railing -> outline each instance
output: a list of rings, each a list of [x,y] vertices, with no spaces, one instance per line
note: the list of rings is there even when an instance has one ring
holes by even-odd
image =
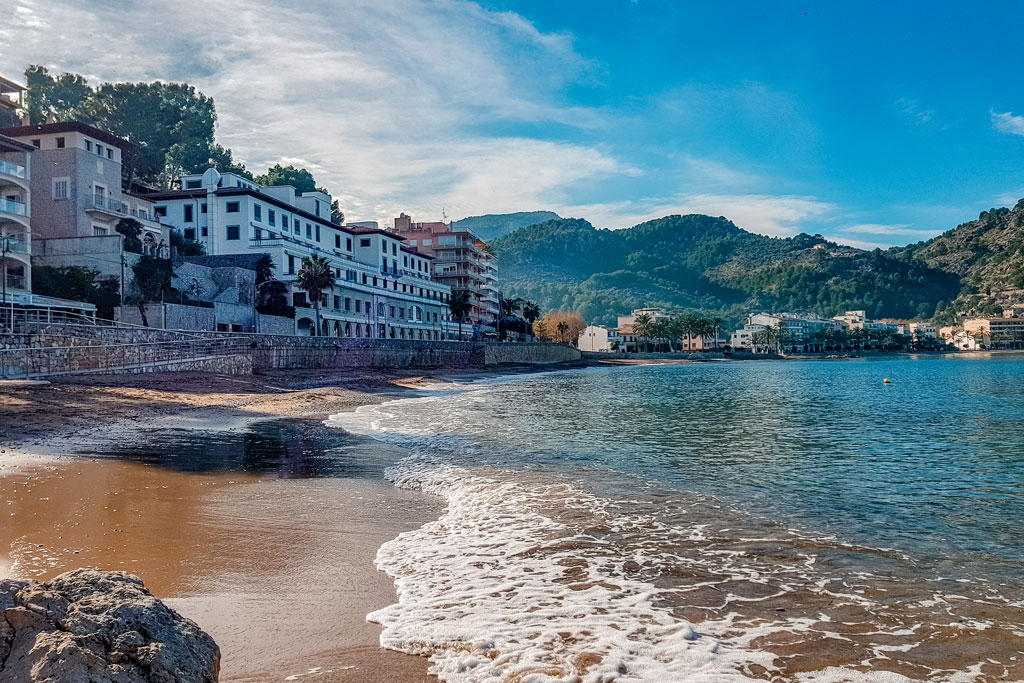
[[[15,163],[0,160],[0,173],[24,179],[26,178],[26,168]]]
[[[130,215],[127,204],[120,201],[94,194],[93,198],[92,207],[98,209],[112,212],[121,215]]]
[[[28,254],[30,253],[29,243],[25,241],[21,240],[6,238],[0,236],[0,252]]]
[[[26,283],[24,276],[15,275],[11,274],[7,274],[6,279],[6,287],[13,289],[26,289],[25,285]]]
[[[0,212],[8,213],[23,216],[27,215],[27,209],[26,204],[8,199],[0,199]]]
[[[15,378],[131,370],[177,362],[186,362],[213,357],[237,355],[248,351],[251,343],[246,338],[230,337],[219,339],[213,338],[132,344],[104,344],[58,347],[45,347],[0,349],[0,377]]]
[[[276,237],[255,239],[250,239],[249,243],[249,247],[254,249],[283,246],[284,239],[281,236]]]

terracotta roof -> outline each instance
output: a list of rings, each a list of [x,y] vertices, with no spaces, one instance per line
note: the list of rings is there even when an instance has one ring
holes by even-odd
[[[81,133],[126,151],[136,146],[131,143],[110,133],[77,121],[69,121],[57,123],[24,126],[1,129],[0,133],[14,138],[36,135],[43,135],[56,133],[73,132]]]

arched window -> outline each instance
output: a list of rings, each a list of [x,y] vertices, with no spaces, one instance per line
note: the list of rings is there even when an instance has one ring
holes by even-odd
[[[383,303],[378,303],[377,309],[377,313],[379,317],[385,317],[385,307]]]
[[[352,335],[352,326],[350,322],[346,322],[345,325],[345,333],[344,333],[346,337],[351,337]]]

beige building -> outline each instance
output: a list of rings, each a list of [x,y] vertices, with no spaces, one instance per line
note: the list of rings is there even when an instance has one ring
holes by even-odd
[[[962,325],[965,332],[980,338],[983,346],[987,348],[1006,349],[1017,349],[1024,348],[1024,318],[1007,318],[976,318],[966,319]]]
[[[622,342],[618,328],[610,328],[603,326],[588,326],[581,333],[578,340],[578,347],[580,351],[601,352],[611,352],[617,350]]]

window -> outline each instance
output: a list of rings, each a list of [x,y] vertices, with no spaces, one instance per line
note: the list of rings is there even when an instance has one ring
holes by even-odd
[[[154,208],[154,215],[160,217],[167,217],[167,206],[158,206]]]
[[[360,246],[363,247],[370,247],[370,239],[368,238],[363,238],[361,239],[360,240]]]
[[[187,180],[186,183],[186,189],[197,189],[201,187],[201,180]]]
[[[426,239],[424,240],[423,241],[423,246],[431,246],[432,242],[432,240],[430,239]]]
[[[351,252],[352,250],[352,239],[350,238],[346,238],[346,250]]]
[[[387,245],[386,241],[382,239],[381,243],[382,245],[382,249],[383,253],[387,254]]]
[[[110,160],[114,159],[113,158],[113,152],[112,148],[107,148],[106,157]]]
[[[404,255],[403,256],[403,267],[408,267],[408,256]]]
[[[346,270],[346,280],[354,282],[356,281],[356,272],[352,270],[348,270],[347,272]]]
[[[287,269],[286,274],[295,274],[295,257],[289,254],[287,257]]]
[[[96,149],[96,151],[97,155],[102,157],[104,154],[104,149],[102,145],[97,144]]]
[[[321,226],[316,224],[315,229],[315,240],[316,242],[320,242],[321,238]]]
[[[340,303],[341,296],[335,295],[333,297],[333,308],[335,309],[339,309],[341,308]]]
[[[361,300],[355,300],[355,310],[356,314],[361,312],[361,308],[362,302]]]
[[[92,150],[92,142],[89,140],[85,140],[85,150],[91,152]],[[38,141],[33,141],[33,145],[34,143],[38,148]]]
[[[52,198],[55,200],[68,200],[68,192],[69,178],[54,178],[53,181]]]
[[[365,285],[367,284],[367,276],[364,272],[362,275],[362,284]]]
[[[306,229],[305,234],[307,239],[312,239],[312,228],[311,224],[307,222],[306,225]]]
[[[200,208],[200,213],[203,214],[207,214],[208,210],[207,207],[207,203],[203,202],[205,203],[201,203]]]
[[[184,235],[185,239],[191,240],[195,240],[196,233],[195,228],[186,228],[184,231]]]
[[[345,297],[344,302],[344,310],[346,311],[350,311],[351,309],[351,305],[352,301],[350,297]]]
[[[262,207],[258,204],[253,204],[253,216],[255,221],[262,221]]]
[[[109,234],[107,229],[103,227],[93,225],[93,232],[94,236],[105,236]]]
[[[293,223],[294,231],[295,234],[300,234],[301,229],[301,225],[299,219],[295,218]]]
[[[341,246],[341,239],[340,235],[335,235],[335,248],[340,250]]]
[[[65,138],[63,137],[57,137],[56,140],[56,147],[59,149],[65,148]]]
[[[270,226],[276,226],[276,212],[272,209],[268,209],[268,221]]]
[[[318,200],[314,200],[315,214],[318,218],[320,215],[320,203]]]
[[[239,240],[239,234],[240,226],[236,225],[230,225],[226,227],[226,240]]]
[[[240,209],[239,206],[239,202],[236,201],[232,202],[226,202],[226,213],[238,213]]]
[[[31,142],[34,147],[38,149],[41,148],[41,140],[39,139],[33,139]]]
[[[372,279],[372,286],[377,287],[378,285],[378,279],[375,275]]]
[[[209,233],[208,230],[208,226],[203,226],[201,229],[201,233],[203,237],[207,237]]]
[[[391,246],[392,248],[392,256],[396,256],[397,254],[397,243],[393,242]]]
[[[184,222],[192,223],[194,218],[193,213],[193,205],[187,204],[183,206],[184,212]]]

